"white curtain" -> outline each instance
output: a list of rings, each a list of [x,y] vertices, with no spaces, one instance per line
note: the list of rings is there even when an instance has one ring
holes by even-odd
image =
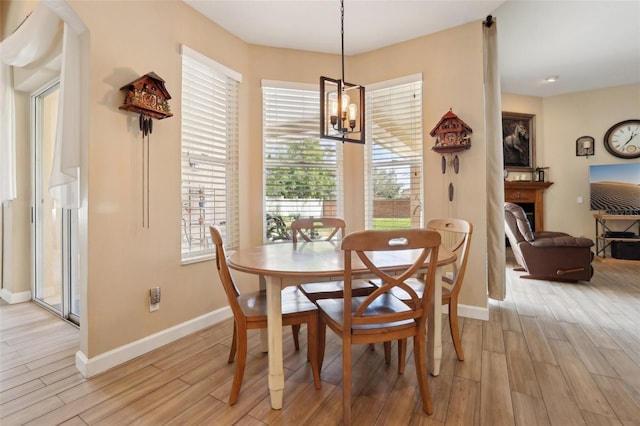
[[[11,66],[22,67],[39,59],[51,48],[58,30],[59,18],[47,7],[41,4],[33,12],[14,33],[0,43],[0,98],[2,102],[2,109],[0,113],[0,202],[8,201],[17,198],[16,180],[15,113],[13,86],[11,76]]]
[[[12,85],[10,75],[11,71],[10,66],[5,64],[0,61],[0,102],[2,106],[0,110],[0,203],[17,198],[16,171],[15,131],[14,100]]]
[[[57,128],[49,191],[52,198],[59,201],[62,207],[71,208],[79,208],[79,177],[82,116],[81,108],[82,104],[81,92],[85,84],[82,71],[85,58],[83,58],[82,37],[86,30],[76,17],[70,14],[60,1],[48,0],[40,4],[20,27],[0,44],[1,59],[0,82],[1,98],[4,106],[0,115],[0,156],[0,202],[16,198],[15,155],[15,127],[13,89],[11,82],[9,66],[22,67],[35,62],[48,52],[56,39],[56,35],[61,19],[65,22],[64,26]]]
[[[488,287],[489,297],[498,300],[504,300],[506,292],[504,213],[504,187],[502,137],[501,100],[501,93],[497,49],[498,42],[496,21],[488,17],[483,26],[485,114],[487,173],[487,237]]]
[[[79,181],[81,130],[80,121],[82,100],[81,95],[82,80],[81,41],[79,35],[74,32],[66,22],[64,26],[61,75],[60,80],[60,91],[55,144],[49,191],[51,198],[59,201],[63,208],[79,208]]]

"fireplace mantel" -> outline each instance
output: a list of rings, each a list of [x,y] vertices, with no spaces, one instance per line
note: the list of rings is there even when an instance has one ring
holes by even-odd
[[[540,232],[544,230],[544,200],[543,196],[544,190],[551,186],[553,182],[514,181],[513,181],[504,181],[504,194],[505,202],[509,202],[517,204],[534,204],[534,218],[535,222],[533,227],[536,232]]]

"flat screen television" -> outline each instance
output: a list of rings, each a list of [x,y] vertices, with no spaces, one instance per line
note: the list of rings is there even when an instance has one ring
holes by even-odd
[[[590,193],[590,209],[602,211],[607,214],[636,215],[640,215],[640,163],[630,163],[607,165],[593,165],[589,167]]]

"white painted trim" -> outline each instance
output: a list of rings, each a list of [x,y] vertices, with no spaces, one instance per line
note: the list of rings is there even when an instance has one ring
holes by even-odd
[[[83,376],[87,378],[94,376],[176,340],[198,331],[216,324],[233,316],[230,307],[225,307],[177,325],[122,346],[98,355],[92,358],[87,358],[86,354],[81,351],[76,352],[76,367]]]
[[[489,311],[488,307],[483,308],[476,306],[458,304],[458,315],[462,317],[480,320],[485,321],[489,321]],[[443,313],[445,310],[443,308]]]
[[[383,89],[405,84],[417,82],[422,82],[422,73],[417,73],[409,75],[388,80],[384,81],[366,84],[366,90],[369,91]]]
[[[188,335],[216,324],[233,316],[229,307],[225,307],[154,334],[106,352],[90,359],[81,351],[76,352],[76,367],[83,376],[89,378],[108,370],[114,367]],[[458,305],[459,316],[486,321],[489,320],[489,309],[466,305]],[[443,309],[443,314],[448,312],[446,305]]]
[[[0,291],[0,297],[8,303],[13,304],[27,302],[31,300],[31,291],[20,292],[18,293],[14,293],[10,291],[3,287]]]
[[[319,91],[319,83],[317,84],[297,82],[287,81],[274,80],[263,79],[261,82],[261,88],[273,88],[286,89],[308,91]]]
[[[243,79],[242,74],[220,63],[197,51],[183,44],[181,47],[181,54],[189,57],[193,59],[202,63],[218,72],[219,72],[232,79],[239,83],[241,83]]]

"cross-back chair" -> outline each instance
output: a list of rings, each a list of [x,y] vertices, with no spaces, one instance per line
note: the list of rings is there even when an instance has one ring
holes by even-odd
[[[331,217],[325,217],[315,218],[311,217],[309,218],[301,218],[294,220],[291,224],[292,238],[294,243],[297,243],[299,237],[304,241],[311,242],[315,240],[321,240],[330,241],[340,233],[340,238],[344,238],[346,225],[343,219]],[[326,231],[321,235],[317,234],[322,230]]]
[[[422,398],[423,410],[430,415],[433,410],[428,386],[426,364],[426,327],[435,279],[435,267],[428,268],[424,280],[427,290],[420,296],[404,281],[418,273],[428,258],[437,259],[441,238],[439,232],[423,229],[406,229],[402,230],[371,230],[355,232],[347,235],[342,241],[341,247],[344,251],[344,282],[345,290],[343,299],[323,299],[316,301],[320,314],[320,366],[324,356],[326,325],[343,340],[343,409],[344,425],[351,424],[351,344],[369,344],[398,340],[399,351],[403,359],[406,349],[406,339],[410,337],[414,339],[413,348],[419,387]],[[392,276],[379,269],[376,265],[376,252],[403,250],[416,249],[419,254],[413,263],[404,270]],[[364,264],[370,273],[378,277],[383,284],[368,296],[352,297],[351,292],[352,278],[352,261]],[[392,288],[401,288],[409,295],[414,303],[410,306],[393,295]]]
[[[228,361],[230,363],[236,360],[234,376],[229,399],[229,404],[234,405],[238,400],[246,364],[247,350],[247,329],[267,329],[267,306],[266,295],[265,291],[241,294],[234,282],[228,267],[222,236],[217,226],[211,226],[210,231],[216,250],[216,266],[225,292],[234,317],[233,338]],[[318,339],[318,311],[316,306],[294,286],[282,290],[282,326],[290,325],[298,328],[302,324],[307,324],[307,333],[308,355],[313,374],[315,387],[320,390],[320,374],[317,343]],[[299,349],[296,330],[294,334],[295,348]]]
[[[303,241],[310,242],[315,241],[311,233],[320,230],[327,230],[321,238],[316,240],[331,241],[335,238],[344,238],[346,227],[345,221],[339,218],[322,217],[318,218],[301,218],[293,221],[291,225],[292,234],[294,244],[298,241],[298,234]],[[311,300],[315,302],[320,299],[331,298],[339,298],[343,297],[344,285],[343,281],[326,281],[328,282],[301,284],[298,288]],[[371,293],[377,287],[367,280],[355,280],[352,284],[352,296],[363,296]]]
[[[442,305],[448,305],[449,312],[448,317],[450,331],[457,357],[461,361],[465,360],[461,342],[458,323],[458,298],[464,279],[473,229],[473,225],[467,220],[451,218],[430,219],[426,225],[427,229],[438,231],[441,235],[443,245],[458,255],[451,272],[442,275]],[[424,282],[421,276],[407,280],[407,284],[412,287],[417,294],[421,294],[424,290]],[[394,295],[409,304],[413,303],[408,294],[399,287],[392,290]],[[379,280],[373,282],[379,284]]]
[[[461,343],[458,324],[458,297],[464,280],[473,229],[473,225],[466,220],[450,218],[448,219],[433,219],[427,222],[426,228],[439,231],[441,234],[446,246],[457,255],[457,261],[453,265],[453,270],[451,274],[444,274],[442,278],[443,282],[442,293],[442,305],[448,305],[448,311],[449,327],[457,356],[460,361],[464,361],[464,355]]]

